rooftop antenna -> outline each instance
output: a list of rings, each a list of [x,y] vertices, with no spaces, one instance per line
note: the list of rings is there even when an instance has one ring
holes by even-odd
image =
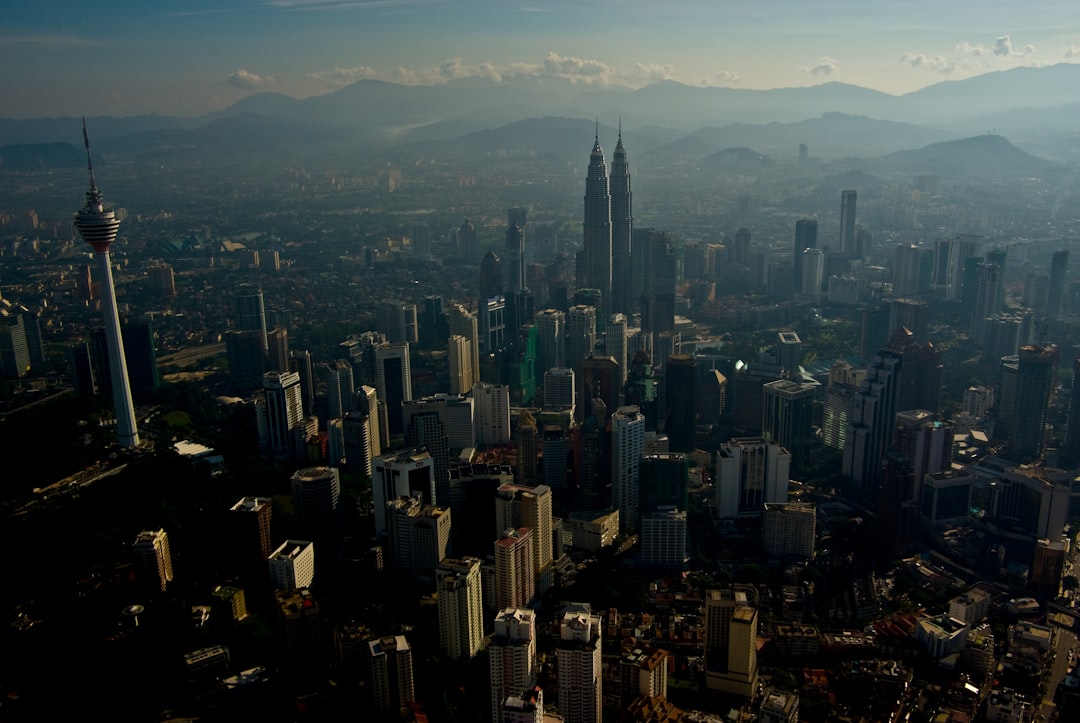
[[[96,193],[97,191],[92,165],[89,140],[86,125],[85,116],[82,116],[82,131],[84,139],[84,145],[86,153],[90,184],[90,193]]]
[[[598,115],[595,119],[595,139],[598,144]]]

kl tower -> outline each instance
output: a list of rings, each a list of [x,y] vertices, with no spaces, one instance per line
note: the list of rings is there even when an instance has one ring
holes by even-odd
[[[115,296],[109,249],[117,234],[120,223],[112,209],[106,209],[103,204],[103,196],[95,182],[85,121],[83,117],[83,135],[87,156],[90,186],[86,196],[86,204],[75,216],[75,226],[82,239],[93,247],[103,298],[103,312],[116,419],[118,440],[121,447],[133,447],[140,444],[123,346],[118,311]]]

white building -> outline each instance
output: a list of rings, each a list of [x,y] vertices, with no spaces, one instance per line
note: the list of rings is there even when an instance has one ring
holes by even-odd
[[[510,607],[525,607],[531,602],[535,594],[535,571],[533,563],[533,530],[524,527],[506,529],[494,543],[495,571],[495,607],[499,609]]]
[[[475,384],[478,377],[472,366],[474,355],[472,346],[473,342],[467,337],[452,333],[448,341],[448,360],[450,380],[450,393],[455,394],[463,394],[468,392]]]
[[[435,499],[434,461],[429,452],[421,448],[396,452],[377,457],[373,463],[372,488],[376,536],[381,537],[388,532],[387,504],[402,497],[417,496],[427,500]]]
[[[644,449],[645,417],[637,406],[619,407],[611,417],[612,439],[612,505],[618,507],[622,527],[626,530],[635,530],[638,526],[640,491],[640,462]]]
[[[300,540],[287,540],[272,553],[268,559],[269,576],[276,590],[290,590],[310,587],[314,579],[315,569],[315,547],[313,542]]]
[[[507,608],[500,611],[495,619],[493,636],[488,648],[491,683],[492,719],[498,720],[501,703],[506,697],[531,686],[535,680],[537,652],[537,634],[535,612],[527,608]]]
[[[558,710],[566,723],[593,723],[601,719],[602,703],[602,656],[601,645],[602,623],[601,617],[585,610],[570,610],[563,615],[560,627],[560,639],[556,649],[557,669],[559,683],[558,698]]]
[[[479,650],[484,637],[483,626],[483,598],[481,585],[480,562],[478,558],[467,557],[463,558],[444,558],[436,569],[440,644],[444,654],[453,659],[473,658]]]
[[[789,452],[778,444],[767,442],[761,437],[732,438],[717,451],[715,500],[720,518],[760,515],[766,503],[775,504],[787,502],[791,457]]]
[[[480,382],[472,387],[472,396],[474,401],[476,430],[475,441],[481,445],[497,445],[509,443],[511,434],[509,387],[505,385],[495,385]]]
[[[766,554],[772,557],[799,557],[805,559],[813,559],[814,553],[816,526],[816,507],[812,503],[789,502],[776,504],[766,503],[763,520],[762,537],[763,546]]]
[[[534,487],[510,483],[500,485],[496,491],[495,504],[495,534],[499,535],[504,530],[524,527],[532,530],[532,553],[534,569],[536,573],[536,593],[543,594],[553,584],[552,564],[553,560],[552,525],[552,490],[544,484]]]

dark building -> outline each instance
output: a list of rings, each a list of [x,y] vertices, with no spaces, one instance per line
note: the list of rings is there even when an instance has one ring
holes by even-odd
[[[644,454],[640,460],[639,475],[639,509],[642,516],[651,513],[664,506],[672,506],[685,511],[688,503],[689,465],[686,455],[679,453]]]
[[[160,384],[153,331],[149,322],[122,325],[122,335],[130,387],[135,394],[158,388]],[[241,358],[237,363],[242,365],[241,377],[244,383],[255,385],[260,384],[265,364],[264,335],[254,332],[228,332],[226,336],[227,352],[233,335],[240,334],[248,343],[242,347],[245,353],[229,355],[231,376],[233,356]],[[107,396],[112,394],[111,368],[109,364],[105,332],[104,328],[94,328],[91,333],[91,349],[96,371],[96,377],[101,393]]]
[[[632,273],[632,196],[630,171],[620,129],[618,141],[614,152],[610,178],[611,230],[613,284],[612,296],[601,319],[613,313],[623,313],[629,315],[633,310],[635,295]]]
[[[591,413],[592,399],[597,398],[603,401],[605,409],[605,423],[619,406],[619,397],[620,393],[618,364],[612,356],[590,356],[583,362],[580,382],[578,386],[578,398],[576,415],[580,421],[584,421],[586,415]]]
[[[654,349],[659,333],[674,331],[676,270],[676,258],[670,238],[666,232],[656,231],[648,231],[644,233],[643,252],[646,256],[643,294],[641,300],[641,319],[642,331],[651,334]],[[654,365],[666,361],[653,359]]]
[[[81,397],[93,396],[96,391],[95,379],[89,344],[84,343],[73,345],[69,350],[69,360],[75,395]]]
[[[584,248],[584,283],[577,286],[600,289],[604,299],[610,300],[612,296],[612,244],[611,199],[604,155],[599,143],[597,134],[590,156],[584,200],[583,244]]]
[[[801,284],[803,253],[807,249],[817,249],[817,238],[818,224],[816,219],[803,219],[797,220],[795,227],[795,236],[793,254],[796,282]]]
[[[1013,458],[1026,462],[1034,460],[1041,456],[1044,444],[1047,410],[1054,385],[1059,351],[1055,344],[1040,345],[1027,345],[1020,348],[1015,403],[1012,414],[1008,451]]]
[[[1064,451],[1075,458],[1080,459],[1080,357],[1073,357],[1072,367],[1073,377],[1070,399],[1070,404]]]
[[[1047,295],[1046,317],[1053,320],[1059,319],[1062,307],[1068,263],[1069,251],[1063,249],[1054,253],[1051,262],[1049,283]]]
[[[678,354],[668,360],[665,367],[665,421],[664,430],[670,439],[669,448],[675,452],[693,452],[696,447],[696,363],[690,355]]]

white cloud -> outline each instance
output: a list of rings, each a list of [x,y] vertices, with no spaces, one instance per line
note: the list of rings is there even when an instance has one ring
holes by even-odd
[[[246,89],[255,89],[275,82],[271,76],[263,76],[252,73],[247,70],[242,68],[227,75],[227,82],[239,88]]]
[[[805,66],[801,68],[804,72],[808,72],[814,75],[825,76],[829,76],[838,73],[840,69],[838,60],[826,56],[819,59],[815,65],[809,67]]]
[[[900,62],[918,68],[928,68],[942,74],[952,73],[957,67],[955,62],[942,56],[928,56],[924,54],[919,54],[908,52],[900,57]]]
[[[742,81],[743,77],[738,72],[724,70],[718,73],[711,78],[702,79],[701,84],[705,86],[728,86],[736,84]]]
[[[1029,43],[1019,50],[1013,48],[1011,37],[1007,34],[998,37],[990,47],[984,44],[973,44],[965,41],[957,45],[956,49],[963,54],[975,56],[988,56],[992,55],[1000,57],[1024,57],[1032,55],[1035,51],[1035,47]]]
[[[328,87],[335,88],[343,86],[364,79],[377,78],[378,74],[374,69],[369,66],[358,66],[346,68],[337,67],[330,70],[311,73],[308,77],[325,81]]]
[[[1080,58],[1080,46],[1073,45],[1069,47],[1066,51],[1064,55],[1065,58]]]

